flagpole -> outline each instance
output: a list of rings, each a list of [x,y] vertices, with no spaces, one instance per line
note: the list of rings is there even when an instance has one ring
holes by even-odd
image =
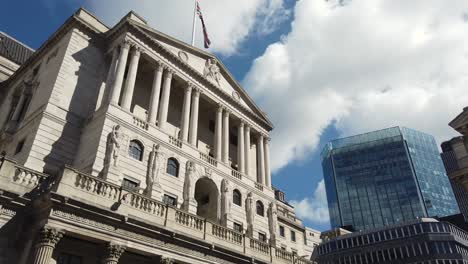
[[[196,25],[196,21],[197,5],[197,0],[195,0],[194,3],[194,12],[193,17],[192,34],[192,40],[191,45],[194,46],[195,44],[195,37]]]

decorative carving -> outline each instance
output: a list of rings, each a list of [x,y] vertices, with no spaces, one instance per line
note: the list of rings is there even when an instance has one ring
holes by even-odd
[[[215,82],[219,87],[220,85],[220,71],[215,60],[211,58],[208,58],[205,63],[205,67],[203,72],[203,76],[208,79],[210,79]]]
[[[178,54],[178,56],[183,62],[188,63],[189,58],[186,52],[182,51],[179,51]]]
[[[164,162],[164,153],[163,153],[158,149],[160,149],[160,145],[158,144],[154,144],[149,156],[148,163],[146,180],[146,184],[145,195],[151,198],[153,189],[153,187],[160,188],[161,188],[159,182],[159,174],[163,166]]]
[[[183,188],[183,203],[181,207],[182,210],[187,211],[189,210],[189,206],[191,198],[193,197],[192,192],[192,179],[194,175],[195,169],[195,164],[194,162],[189,160],[186,164],[186,170],[184,183]]]
[[[55,228],[49,226],[45,226],[40,230],[39,239],[39,245],[44,246],[49,246],[53,248],[60,240],[63,236],[64,232]]]
[[[268,219],[270,235],[270,243],[273,245],[277,244],[276,243],[276,239],[277,219],[277,208],[276,203],[272,202],[269,204],[268,215]]]
[[[232,93],[232,97],[236,100],[239,101],[240,100],[240,96],[238,92],[237,91],[233,91]]]
[[[106,255],[104,258],[104,259],[103,263],[108,264],[113,263],[117,263],[121,256],[124,252],[126,248],[125,246],[117,244],[111,243],[110,243],[106,245]]]
[[[109,133],[107,143],[106,156],[107,160],[106,165],[111,165],[117,167],[118,165],[118,161],[120,149],[120,142],[121,138],[120,131],[120,126],[116,124],[113,128],[111,133]]]
[[[159,263],[166,264],[172,264],[176,263],[174,261],[174,259],[167,257],[161,257],[161,262]]]
[[[221,223],[225,226],[227,226],[227,221],[230,214],[231,203],[230,186],[229,182],[227,179],[223,179],[221,183]]]
[[[251,191],[250,193],[248,193],[245,203],[247,223],[247,231],[246,231],[248,236],[253,237],[253,233],[254,213],[254,206],[253,195]]]
[[[211,168],[207,167],[205,167],[205,175],[209,178],[213,177],[212,176],[212,174],[213,170]]]

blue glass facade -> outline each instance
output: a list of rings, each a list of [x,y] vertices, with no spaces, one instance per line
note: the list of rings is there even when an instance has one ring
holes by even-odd
[[[336,140],[327,144],[322,153],[322,165],[332,227],[351,226],[357,230],[364,230],[427,216],[443,216],[455,214],[459,211],[448,179],[438,152],[437,144],[432,136],[407,128],[395,127]]]

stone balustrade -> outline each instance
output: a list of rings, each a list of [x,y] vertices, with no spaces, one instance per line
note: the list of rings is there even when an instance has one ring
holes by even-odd
[[[234,230],[230,229],[214,224],[212,226],[212,235],[223,240],[224,240],[237,244],[242,245],[243,241],[243,234],[239,233]]]
[[[258,190],[263,191],[264,187],[263,189],[263,185],[257,182],[255,182],[255,186]]]
[[[3,186],[1,189],[6,191],[10,191],[22,195],[29,192],[38,186],[45,178],[49,177],[48,175],[25,167],[16,163],[16,161],[10,159],[2,156],[0,159],[0,185]]]
[[[256,239],[250,238],[250,249],[256,251],[260,252],[264,254],[270,254],[270,246],[268,243],[264,242],[261,241]]]
[[[133,124],[138,127],[145,130],[148,130],[148,126],[149,127],[147,122],[135,116],[133,116]]]
[[[160,202],[150,198],[144,196],[140,194],[129,192],[127,192],[122,195],[122,201],[129,206],[135,209],[140,210],[158,217],[165,217],[167,209],[166,205]]]
[[[213,166],[217,167],[218,162],[217,161],[217,160],[204,153],[200,152],[199,151],[200,156],[199,156],[201,160],[202,160],[212,165]]]
[[[294,257],[293,253],[287,251],[280,248],[276,248],[275,251],[275,257],[278,259],[289,261],[293,261]]]
[[[79,188],[88,192],[116,201],[119,195],[120,187],[116,185],[99,178],[81,173],[78,172],[76,175],[76,180],[75,185]]]
[[[182,148],[182,142],[181,140],[174,137],[173,136],[169,136],[169,142],[174,145],[178,147],[178,148]]]
[[[198,231],[203,231],[204,227],[204,219],[200,217],[175,209],[175,222],[181,225],[194,229]]]
[[[19,165],[15,165],[15,171],[13,179],[14,182],[18,184],[30,187],[36,187],[41,181],[47,177],[47,175],[45,174],[34,171],[27,168]]]
[[[240,180],[242,180],[242,174],[236,170],[232,169],[231,171],[231,175]]]

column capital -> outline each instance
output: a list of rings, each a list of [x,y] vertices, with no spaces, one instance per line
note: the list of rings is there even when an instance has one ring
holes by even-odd
[[[161,72],[165,69],[165,65],[164,62],[160,61],[162,60],[157,60],[156,62],[156,66],[155,71],[160,72]]]
[[[173,73],[174,75],[174,70],[168,66],[166,65],[164,65],[164,69],[166,72],[166,76],[164,77],[168,78],[172,78]]]
[[[133,42],[132,41],[128,39],[124,39],[121,44],[121,47],[126,49],[130,49],[131,46]]]
[[[39,244],[41,245],[45,245],[53,247],[58,243],[63,236],[65,232],[56,228],[48,226],[44,226],[39,232],[40,232],[39,237]]]
[[[133,51],[133,56],[139,56],[145,52],[145,50],[141,47],[138,45],[134,44],[132,45]]]
[[[116,264],[124,252],[126,248],[125,246],[111,242],[106,245],[106,251],[105,260],[107,261],[106,263],[110,261],[115,261]]]
[[[201,96],[199,95],[203,92],[202,91],[199,87],[194,86],[193,89],[194,93],[195,91],[194,96]]]
[[[231,110],[225,107],[224,108],[224,115],[228,116],[233,112]]]
[[[226,108],[220,103],[218,103],[218,104],[217,112],[221,112]]]
[[[245,129],[246,131],[250,131],[251,127],[251,125],[249,123],[245,122]]]
[[[244,128],[245,124],[245,121],[242,119],[240,119],[240,123],[239,126],[243,128]]]
[[[186,87],[185,88],[185,92],[190,92],[194,89],[194,85],[192,83],[188,82]]]

